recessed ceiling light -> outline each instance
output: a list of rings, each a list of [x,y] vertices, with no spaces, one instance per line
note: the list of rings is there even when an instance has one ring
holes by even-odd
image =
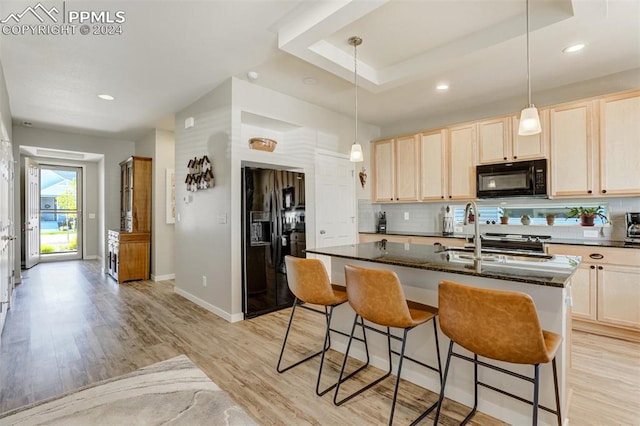
[[[104,100],[111,101],[115,99],[113,96],[106,94],[99,94],[98,96],[99,98]]]
[[[315,78],[311,77],[307,77],[303,79],[303,83],[306,85],[316,85],[318,82],[319,81]]]
[[[439,83],[436,87],[436,89],[440,91],[444,91],[449,89],[449,85],[446,83]]]
[[[581,50],[585,47],[585,44],[581,43],[573,45],[567,47],[562,50],[565,53],[573,53],[577,52]]]

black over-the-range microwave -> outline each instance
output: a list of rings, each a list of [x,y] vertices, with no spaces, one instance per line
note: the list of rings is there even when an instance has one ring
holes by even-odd
[[[547,175],[547,159],[536,160],[515,162],[486,165],[480,165],[476,167],[477,198],[529,197],[548,198],[547,187],[548,182]]]

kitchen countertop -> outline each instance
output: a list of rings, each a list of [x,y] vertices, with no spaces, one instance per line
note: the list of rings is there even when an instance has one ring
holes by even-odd
[[[640,249],[640,244],[635,244],[625,243],[625,241],[617,240],[593,239],[569,239],[552,237],[551,239],[543,241],[546,244],[581,245],[588,246],[621,248]],[[470,235],[468,234],[463,234],[443,235],[442,233],[434,232],[402,232],[395,231],[393,232],[387,232],[386,234],[371,232],[358,232],[361,234],[379,235],[382,239],[386,235],[410,236],[423,237],[428,237],[451,238],[464,239]]]
[[[579,256],[567,256],[555,255],[550,261],[512,261],[503,259],[499,254],[496,261],[483,261],[481,273],[476,272],[472,261],[459,258],[452,258],[451,253],[443,252],[440,247],[428,245],[372,242],[332,247],[307,249],[307,253],[317,254],[378,263],[421,269],[468,275],[563,288],[576,269],[581,260]]]

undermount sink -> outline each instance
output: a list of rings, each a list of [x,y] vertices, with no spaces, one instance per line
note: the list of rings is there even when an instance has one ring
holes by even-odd
[[[493,264],[502,264],[506,266],[513,265],[532,264],[549,262],[553,260],[555,256],[538,253],[525,253],[487,249],[482,251],[481,261]],[[440,252],[443,258],[450,262],[470,262],[475,260],[473,249],[452,247],[450,248],[445,248]]]

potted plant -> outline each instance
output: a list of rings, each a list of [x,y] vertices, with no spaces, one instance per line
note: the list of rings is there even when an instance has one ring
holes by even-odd
[[[499,207],[498,211],[500,216],[500,220],[501,224],[508,224],[509,218],[507,211],[503,207]]]
[[[575,217],[579,217],[581,222],[581,226],[595,226],[595,219],[598,218],[602,221],[603,224],[611,223],[607,217],[604,212],[604,207],[600,205],[596,207],[582,207],[582,206],[570,208],[567,216],[568,218]]]
[[[547,225],[551,226],[554,225],[555,219],[555,214],[548,213],[546,216],[546,219]]]

